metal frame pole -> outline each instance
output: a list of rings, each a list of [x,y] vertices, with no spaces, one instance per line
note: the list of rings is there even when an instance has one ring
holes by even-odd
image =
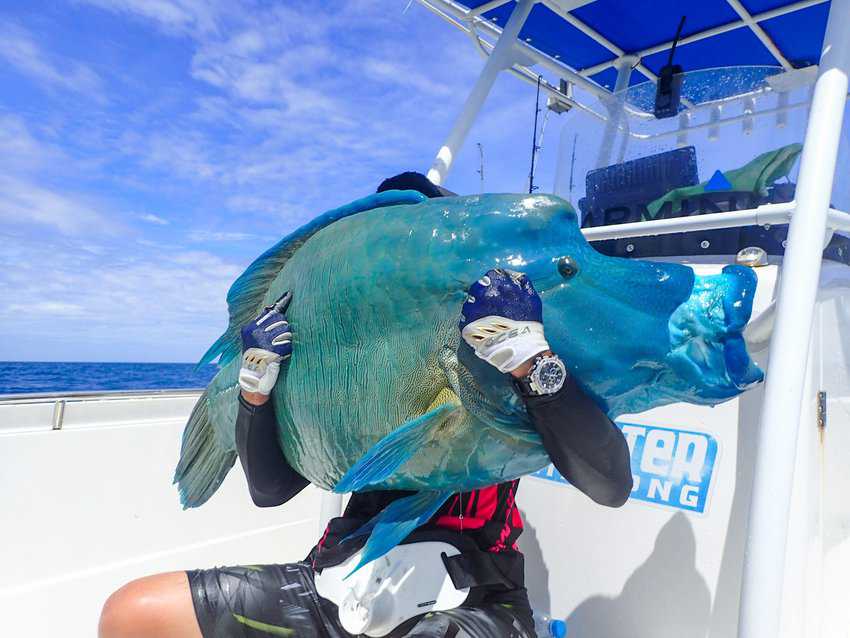
[[[775,638],[779,635],[788,525],[804,381],[828,215],[850,69],[850,0],[833,0],[830,11],[802,154],[796,196],[797,205],[789,227],[788,245],[783,262],[781,290],[777,302],[777,318],[771,341],[769,365],[760,428],[745,556],[738,634],[740,638]]]
[[[320,500],[320,510],[318,520],[318,532],[319,538],[324,533],[328,524],[331,519],[341,516],[343,512],[343,495],[331,492],[323,491]]]
[[[514,58],[514,46],[521,29],[537,0],[518,0],[507,23],[487,60],[447,138],[437,155],[426,177],[435,184],[442,184],[448,173],[456,156],[487,97],[500,71],[511,66]]]
[[[607,101],[606,107],[608,112],[608,118],[599,152],[597,157],[596,168],[600,168],[609,164],[616,134],[621,124],[625,99],[625,91],[628,89],[632,71],[638,59],[633,56],[623,56],[616,62],[617,75],[613,95]]]

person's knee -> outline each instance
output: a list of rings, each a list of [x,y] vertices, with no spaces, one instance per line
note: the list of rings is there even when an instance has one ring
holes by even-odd
[[[101,612],[98,631],[99,638],[124,638],[131,635],[130,629],[137,626],[137,621],[144,616],[145,597],[140,595],[138,581],[132,581],[111,594],[105,603]]]
[[[186,606],[191,606],[191,600],[188,594],[188,582],[185,586],[185,596],[183,595],[181,577],[176,574],[164,574],[135,580],[126,584],[109,596],[104,605],[100,619],[98,633],[99,638],[192,638],[201,634],[192,631],[186,617],[187,613]]]

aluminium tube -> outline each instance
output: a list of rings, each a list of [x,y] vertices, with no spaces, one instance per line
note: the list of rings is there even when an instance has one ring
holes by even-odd
[[[428,179],[435,184],[439,185],[443,183],[469,131],[498,76],[499,72],[511,66],[514,58],[514,47],[521,29],[537,0],[519,0],[514,8],[508,21],[485,64],[447,138],[437,155],[427,175]]]

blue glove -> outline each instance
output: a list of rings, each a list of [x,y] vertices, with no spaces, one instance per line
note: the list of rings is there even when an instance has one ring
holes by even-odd
[[[469,288],[469,295],[463,306],[459,326],[463,338],[473,349],[478,357],[495,366],[501,372],[510,372],[537,354],[550,349],[544,335],[542,321],[542,301],[525,274],[503,269],[495,269],[489,271]]]
[[[290,357],[292,352],[292,335],[290,326],[284,315],[292,296],[288,291],[273,304],[264,308],[260,315],[253,321],[243,327],[241,331],[243,349],[242,364],[239,375],[239,386],[247,392],[265,395],[270,394],[278,378],[280,362]]]

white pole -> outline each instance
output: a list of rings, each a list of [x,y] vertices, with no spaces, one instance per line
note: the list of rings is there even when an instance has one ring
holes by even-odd
[[[343,511],[343,495],[338,493],[323,491],[320,500],[320,509],[318,521],[318,533],[320,537],[323,534],[330,520],[337,517],[341,516]]]
[[[444,144],[440,149],[427,176],[434,184],[442,184],[473,123],[485,101],[500,71],[512,65],[514,56],[514,46],[521,29],[530,12],[537,0],[519,0],[514,8],[508,21],[486,62]]]
[[[804,144],[796,194],[797,205],[789,228],[788,245],[783,262],[781,290],[777,302],[777,317],[770,348],[770,355],[755,466],[755,472],[746,545],[739,624],[739,638],[775,638],[780,635],[781,607],[790,503],[804,381],[831,193],[847,92],[850,59],[850,0],[833,0],[830,11]]]
[[[794,209],[794,202],[773,204],[765,204],[754,209],[678,217],[587,228],[582,229],[583,236],[589,241],[596,241],[634,237],[654,236],[668,234],[768,224],[776,225],[789,223]],[[840,223],[842,213],[836,212],[835,223]]]
[[[610,162],[610,158],[616,134],[621,122],[624,102],[626,97],[625,92],[628,88],[632,71],[638,59],[632,56],[623,56],[616,62],[617,75],[614,90],[614,95],[608,98],[606,106],[608,114],[608,118],[597,158],[596,168],[607,166]]]

